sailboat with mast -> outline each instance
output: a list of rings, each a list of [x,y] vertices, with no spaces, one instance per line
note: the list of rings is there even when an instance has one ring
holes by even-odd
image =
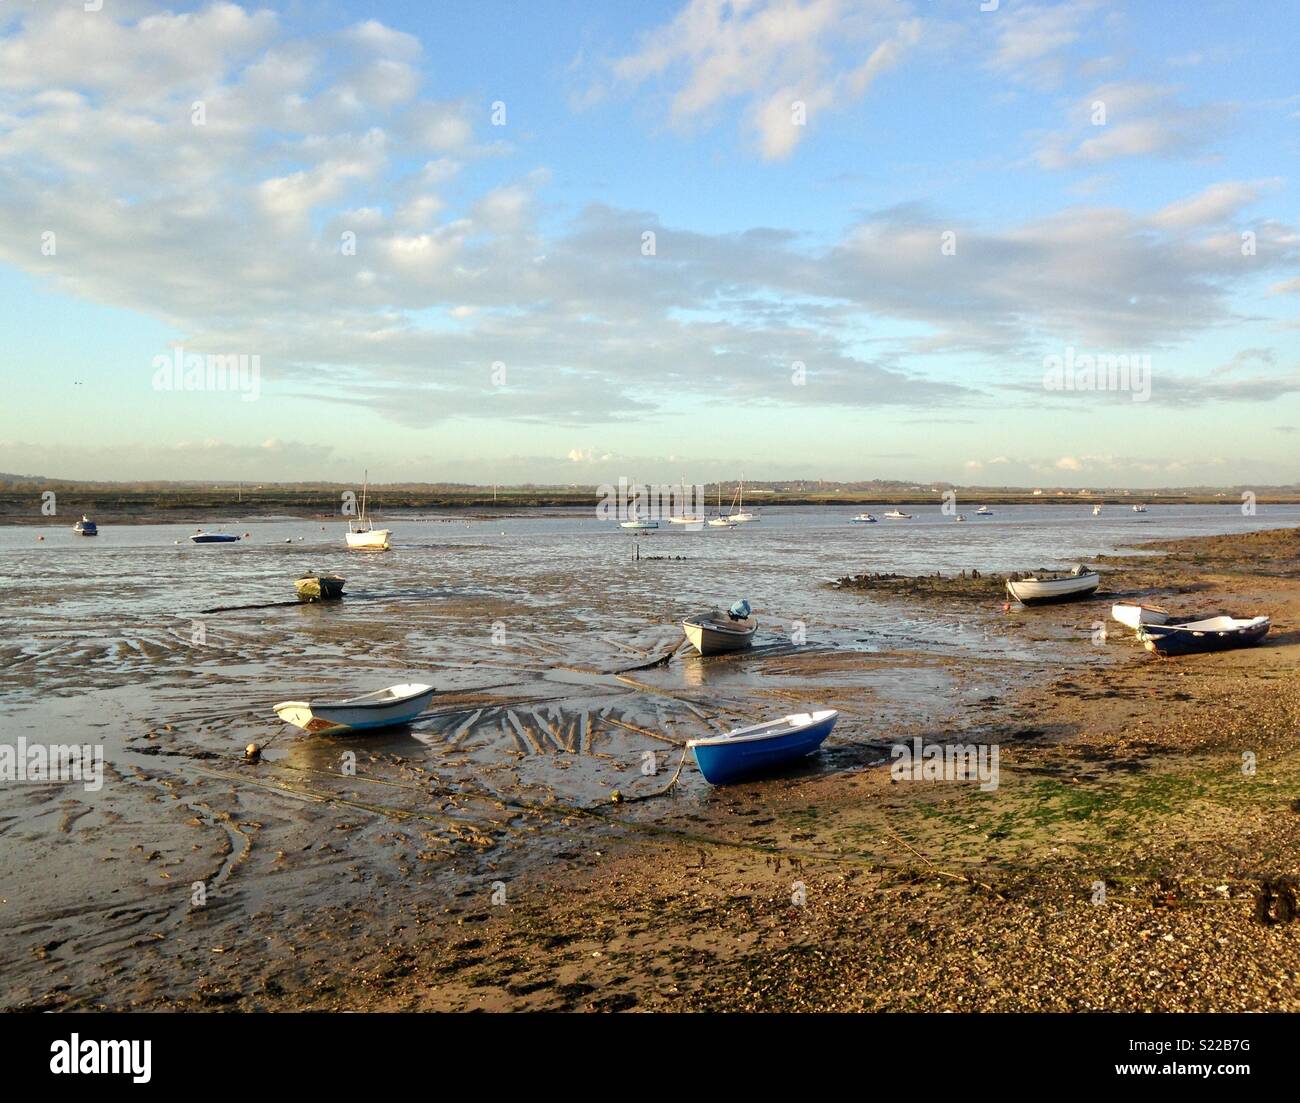
[[[732,505],[733,510],[728,519],[738,524],[756,522],[761,519],[753,512],[744,510],[743,495],[743,472],[738,485],[737,493]]]
[[[723,515],[722,510],[722,496],[721,483],[719,480],[718,487],[718,513],[707,521],[708,526],[718,528],[733,528],[737,527],[737,522],[732,518]]]
[[[683,475],[682,484],[682,508],[684,512],[680,514],[670,514],[668,519],[671,524],[702,526],[706,520],[705,516],[685,512],[687,505],[691,500],[691,496],[687,492],[687,483]]]
[[[363,491],[361,511],[358,519],[349,522],[349,530],[346,535],[347,547],[365,550],[388,550],[390,546],[389,539],[391,531],[387,529],[373,529],[368,511],[368,470],[366,470],[363,483]]]

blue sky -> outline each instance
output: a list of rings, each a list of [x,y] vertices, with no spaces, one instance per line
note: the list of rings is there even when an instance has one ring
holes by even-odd
[[[978,0],[694,0],[688,3],[159,5],[109,0],[96,12],[79,3],[10,3],[0,13],[0,320],[8,414],[0,434],[0,470],[78,478],[350,479],[364,466],[379,480],[543,482],[808,477],[1080,486],[1294,482],[1300,475],[1300,237],[1295,169],[1300,160],[1299,24],[1289,3],[1000,3],[984,12]],[[1050,356],[1150,357],[1150,391],[1048,391],[1042,381]],[[188,354],[257,357],[256,392],[159,388],[156,364],[179,346]]]

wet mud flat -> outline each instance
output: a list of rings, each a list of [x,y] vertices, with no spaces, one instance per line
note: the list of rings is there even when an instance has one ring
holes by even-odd
[[[1265,648],[1160,662],[1124,634],[1095,635],[1112,599],[1004,613],[1000,602],[900,601],[887,631],[860,614],[876,597],[827,587],[808,643],[792,643],[793,614],[769,618],[753,653],[704,660],[679,651],[680,631],[647,615],[638,629],[560,613],[561,573],[525,583],[537,617],[496,644],[484,627],[509,616],[517,595],[445,595],[418,625],[375,623],[357,639],[358,610],[241,614],[214,627],[204,662],[182,659],[160,632],[146,678],[131,674],[132,650],[112,659],[123,675],[88,698],[17,693],[5,725],[29,736],[76,731],[105,745],[108,776],[98,793],[67,785],[5,786],[0,810],[0,894],[11,947],[0,1000],[6,1008],[357,1009],[1253,1008],[1296,1009],[1300,943],[1286,903],[1299,841],[1296,534],[1281,532],[1219,550],[1193,540],[1116,559],[1104,587],[1190,612],[1207,604],[1271,611],[1275,630]],[[412,668],[412,647],[443,691],[411,729],[347,739],[274,734],[259,765],[241,761],[244,743],[269,740],[265,704],[332,681],[339,662],[396,674]],[[822,755],[784,776],[713,791],[689,764],[663,797],[689,737],[813,705],[843,710]],[[893,780],[892,746],[911,740],[998,744],[1000,787]],[[281,663],[254,665],[270,631]],[[36,651],[27,665],[43,670],[55,660]]]
[[[319,609],[236,614],[244,623],[210,631],[211,669],[48,699],[38,696],[9,710],[6,729],[31,741],[62,731],[105,747],[106,777],[98,792],[62,782],[5,787],[0,813],[0,897],[14,955],[3,981],[3,1005],[12,1008],[272,1008],[340,998],[368,967],[402,974],[388,959],[418,950],[433,932],[504,914],[535,876],[564,883],[604,864],[630,838],[658,838],[663,803],[706,810],[712,794],[689,763],[669,798],[641,799],[665,788],[683,759],[685,740],[819,703],[845,710],[840,741],[811,770],[853,769],[880,756],[872,702],[905,697],[911,709],[938,718],[961,692],[951,660],[934,654],[893,655],[823,644],[796,646],[773,631],[748,655],[705,660],[685,652],[676,626],[650,626],[640,632],[512,633],[502,644],[426,641],[441,693],[411,727],[365,736],[312,737],[268,722],[266,704],[333,681],[312,671],[349,657],[358,645],[346,622],[322,632]],[[251,685],[238,659],[258,617],[268,624],[285,615],[315,622],[311,645],[287,656],[303,665],[290,682]],[[401,631],[375,629],[363,645],[369,662],[405,645]],[[245,762],[241,749],[252,740],[264,746],[262,762]],[[491,618],[500,611],[474,598],[474,618]],[[438,615],[459,620],[453,600]]]

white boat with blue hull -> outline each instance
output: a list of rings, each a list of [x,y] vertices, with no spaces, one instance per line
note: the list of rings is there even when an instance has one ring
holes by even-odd
[[[777,720],[733,730],[723,735],[691,740],[687,743],[703,776],[712,785],[724,785],[785,766],[816,753],[833,728],[838,717],[837,710],[821,710],[814,712],[789,715]]]
[[[86,536],[94,536],[98,534],[97,524],[84,514],[80,521],[73,525],[73,530],[75,534]]]
[[[878,518],[868,512],[857,515],[849,520],[851,524],[869,524],[878,523]]]
[[[1227,650],[1256,645],[1269,633],[1270,617],[1238,618],[1219,616],[1210,618],[1179,623],[1143,624],[1138,628],[1138,637],[1148,651],[1164,656],[1173,656]]]

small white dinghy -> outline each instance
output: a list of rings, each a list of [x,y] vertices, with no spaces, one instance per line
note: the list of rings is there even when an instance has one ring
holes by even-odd
[[[1166,610],[1157,606],[1129,603],[1117,603],[1112,606],[1111,613],[1112,619],[1128,627],[1136,629],[1145,624],[1161,625],[1189,620],[1193,618],[1175,618]]]
[[[685,637],[702,656],[741,650],[752,645],[758,622],[750,616],[750,607],[747,601],[737,602],[727,613],[719,610],[684,619],[682,623]]]
[[[403,683],[364,695],[335,702],[288,701],[275,705],[274,710],[284,721],[315,734],[375,729],[407,723],[424,711],[435,692],[434,686],[420,683]]]
[[[1031,575],[1022,579],[1007,579],[1006,589],[1009,596],[1025,605],[1042,604],[1076,600],[1090,596],[1099,587],[1100,577],[1098,573],[1079,564],[1067,574],[1051,574]]]

